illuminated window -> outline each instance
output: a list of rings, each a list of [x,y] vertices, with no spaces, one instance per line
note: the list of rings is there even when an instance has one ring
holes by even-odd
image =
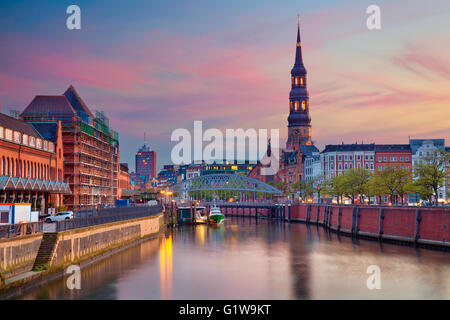
[[[306,105],[305,101],[302,101],[302,110],[304,111],[306,109]]]
[[[232,166],[232,168],[231,166],[232,170],[237,170],[239,168],[236,166]]]
[[[295,83],[295,79],[293,75],[291,78],[291,83],[294,84]]]
[[[290,105],[290,109],[292,112],[293,108],[293,103],[291,100]]]
[[[298,85],[299,83],[299,77],[297,77],[299,76],[295,77],[295,85]]]
[[[299,109],[299,101],[295,101],[295,111],[298,111]]]
[[[304,86],[304,76],[302,76],[301,79],[301,85]]]

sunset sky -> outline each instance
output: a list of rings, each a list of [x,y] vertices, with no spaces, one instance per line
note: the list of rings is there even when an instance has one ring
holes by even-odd
[[[281,137],[286,139],[290,83],[290,71],[294,62],[297,21],[297,12],[301,17],[301,32],[304,62],[307,69],[313,140],[321,150],[324,145],[345,142],[408,143],[408,138],[445,138],[450,145],[450,4],[447,0],[424,0],[286,1],[245,0],[235,1],[204,0],[182,1],[154,1],[144,0],[122,1],[0,1],[0,99],[2,112],[7,113],[12,109],[23,111],[36,94],[62,94],[72,83],[91,110],[102,110],[110,119],[110,125],[120,133],[120,162],[128,162],[134,171],[134,155],[143,142],[143,132],[147,133],[149,145],[158,152],[158,168],[170,163],[171,133],[176,128],[193,129],[193,120],[204,120],[204,128],[279,128]],[[66,27],[66,8],[73,3],[81,7],[82,29],[70,31]],[[371,31],[366,28],[366,7],[376,3],[381,9],[381,30]]]

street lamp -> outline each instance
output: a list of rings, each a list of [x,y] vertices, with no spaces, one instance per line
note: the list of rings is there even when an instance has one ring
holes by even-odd
[[[320,186],[316,186],[318,187],[316,188],[318,193],[318,202],[320,205],[320,197],[321,187]]]

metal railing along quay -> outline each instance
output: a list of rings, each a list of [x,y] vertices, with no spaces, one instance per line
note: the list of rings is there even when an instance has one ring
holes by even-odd
[[[43,232],[43,222],[33,222],[29,223],[10,224],[6,225],[0,225],[0,239],[3,238],[10,238],[38,233]]]
[[[75,218],[69,220],[57,221],[56,224],[56,232],[64,231],[107,223],[127,220],[132,219],[148,217],[156,215],[162,211],[162,205],[155,205],[157,206],[145,207],[136,207],[114,208],[96,210],[80,212],[75,212]]]
[[[162,206],[159,204],[154,206],[137,207],[112,208],[78,212],[75,213],[75,219],[54,222],[56,223],[56,232],[64,231],[74,229],[114,222],[157,215],[158,213],[162,212]]]

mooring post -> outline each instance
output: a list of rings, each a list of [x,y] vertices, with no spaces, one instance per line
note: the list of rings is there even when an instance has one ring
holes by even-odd
[[[420,212],[419,208],[416,208],[415,217],[415,223],[414,240],[416,243],[419,238],[420,238],[419,229],[420,224],[421,220]]]
[[[339,205],[338,210],[338,215],[337,226],[337,230],[339,233],[341,226],[341,217],[342,215],[341,208]]]
[[[383,212],[383,208],[380,207],[379,212],[379,233],[378,231],[379,236],[379,240],[383,239],[382,238],[383,230],[382,225],[383,227],[383,222],[382,224],[384,217]]]

